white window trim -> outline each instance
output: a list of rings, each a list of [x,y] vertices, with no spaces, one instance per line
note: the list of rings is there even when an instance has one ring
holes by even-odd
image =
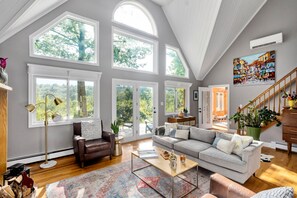
[[[36,86],[35,81],[36,77],[45,77],[61,79],[70,80],[77,80],[94,81],[94,118],[84,118],[70,119],[64,120],[57,122],[53,122],[49,120],[49,126],[67,125],[77,121],[92,119],[96,118],[100,118],[100,81],[102,73],[100,72],[81,70],[72,69],[57,67],[48,66],[42,65],[32,64],[28,64],[28,104],[36,104],[35,95],[36,97]],[[34,122],[34,117],[36,116],[35,112],[28,112],[28,128],[40,127],[44,126],[43,122]]]
[[[99,22],[95,20],[88,18],[69,12],[64,12],[64,13],[57,17],[53,20],[35,32],[29,36],[29,53],[30,57],[46,59],[60,61],[73,63],[91,65],[95,66],[99,66]],[[58,23],[67,18],[69,18],[75,20],[94,26],[94,30],[95,48],[95,58],[94,63],[83,61],[68,60],[68,59],[52,57],[41,55],[34,54],[34,46],[35,38],[36,38],[47,32],[50,28],[58,24]]]
[[[167,44],[165,46],[165,65],[167,68],[166,59],[166,50],[167,48],[173,50],[177,52],[177,54],[179,57],[185,69],[185,76],[180,76],[168,74],[166,72],[167,69],[165,67],[165,75],[167,76],[179,78],[189,79],[189,68],[179,48],[174,47]]]
[[[113,26],[112,29],[111,43],[112,49],[112,55],[111,59],[112,63],[112,68],[115,69],[129,71],[137,72],[142,73],[159,75],[158,66],[158,46],[159,44],[157,40],[150,39],[133,33],[129,31],[123,30]],[[119,66],[114,65],[114,59],[113,40],[114,42],[113,37],[114,33],[129,37],[133,38],[133,39],[148,43],[153,45],[153,72],[134,69],[118,67]]]
[[[134,1],[125,1],[125,0],[117,4],[112,14],[112,22],[118,24],[125,26],[123,27],[128,27],[132,29],[132,30],[136,30],[146,34],[151,35],[158,37],[158,32],[156,24],[154,19],[150,13],[141,3]],[[148,18],[152,26],[153,34],[149,33],[128,25],[114,20],[114,15],[118,8],[124,5],[132,5],[139,8]]]
[[[165,81],[165,89],[166,91],[166,87],[173,88],[184,88],[185,90],[185,96],[186,108],[188,109],[188,113],[190,113],[190,88],[192,85],[192,83],[183,82],[175,81]],[[165,115],[173,115],[177,114],[177,112],[173,112],[167,113],[166,110],[166,95],[164,90],[165,97],[164,95],[165,100],[164,105],[165,103],[165,107],[164,109]]]

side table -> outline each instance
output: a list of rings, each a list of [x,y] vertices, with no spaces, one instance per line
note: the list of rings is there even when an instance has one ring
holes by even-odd
[[[115,145],[114,156],[118,156],[122,155],[122,147],[120,141],[123,140],[124,137],[122,136],[117,136],[119,137],[115,137]]]

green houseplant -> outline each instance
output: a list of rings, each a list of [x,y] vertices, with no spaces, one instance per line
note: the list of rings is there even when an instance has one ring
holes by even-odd
[[[260,135],[261,131],[261,127],[265,126],[272,122],[277,122],[276,126],[280,126],[281,124],[280,120],[276,117],[280,115],[274,111],[270,110],[265,106],[263,108],[259,109],[254,105],[256,104],[251,104],[248,108],[248,110],[246,114],[241,111],[238,112],[233,115],[230,119],[230,120],[234,119],[235,123],[239,123],[239,129],[243,129],[245,126],[247,129],[247,135],[252,136],[255,140],[259,140]]]
[[[118,120],[116,120],[112,123],[111,124],[111,128],[116,137],[118,137],[119,129],[119,127],[120,125]]]

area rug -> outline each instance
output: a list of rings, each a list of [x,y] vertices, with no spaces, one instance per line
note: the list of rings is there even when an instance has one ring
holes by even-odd
[[[78,176],[60,181],[47,185],[46,193],[48,198],[61,198],[65,197],[74,198],[82,198],[86,197],[90,198],[101,197],[99,198],[109,197],[115,197],[119,198],[130,197],[136,198],[141,197],[152,197],[156,198],[161,196],[131,172],[131,167],[130,160],[122,163],[94,171]],[[170,177],[165,174],[161,171],[151,166],[136,172],[136,174],[160,192],[166,197],[171,197],[171,182]],[[185,197],[191,198],[194,197],[200,197],[209,191],[209,184],[211,172],[202,168],[199,168],[198,179],[198,184],[199,188],[195,190]],[[175,197],[179,197],[194,188],[188,182],[176,177],[174,181],[174,189]],[[179,176],[182,178],[193,183],[196,182],[196,169],[192,169]],[[138,168],[146,166],[148,165],[140,159],[136,159],[134,162],[134,168]]]

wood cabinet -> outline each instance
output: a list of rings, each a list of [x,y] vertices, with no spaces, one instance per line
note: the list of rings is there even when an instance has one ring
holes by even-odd
[[[0,84],[0,175],[2,175],[5,171],[6,173],[7,163],[7,119],[7,92],[12,90],[12,88],[1,83]],[[2,177],[0,177],[0,182],[2,179]]]
[[[288,153],[290,153],[291,152],[292,144],[293,143],[297,144],[297,108],[291,109],[285,107],[283,110],[282,128],[283,130],[283,140],[287,142],[288,148]]]
[[[167,122],[172,123],[178,123],[182,125],[187,125],[196,126],[196,117],[192,116],[188,116],[190,117],[168,117]]]

